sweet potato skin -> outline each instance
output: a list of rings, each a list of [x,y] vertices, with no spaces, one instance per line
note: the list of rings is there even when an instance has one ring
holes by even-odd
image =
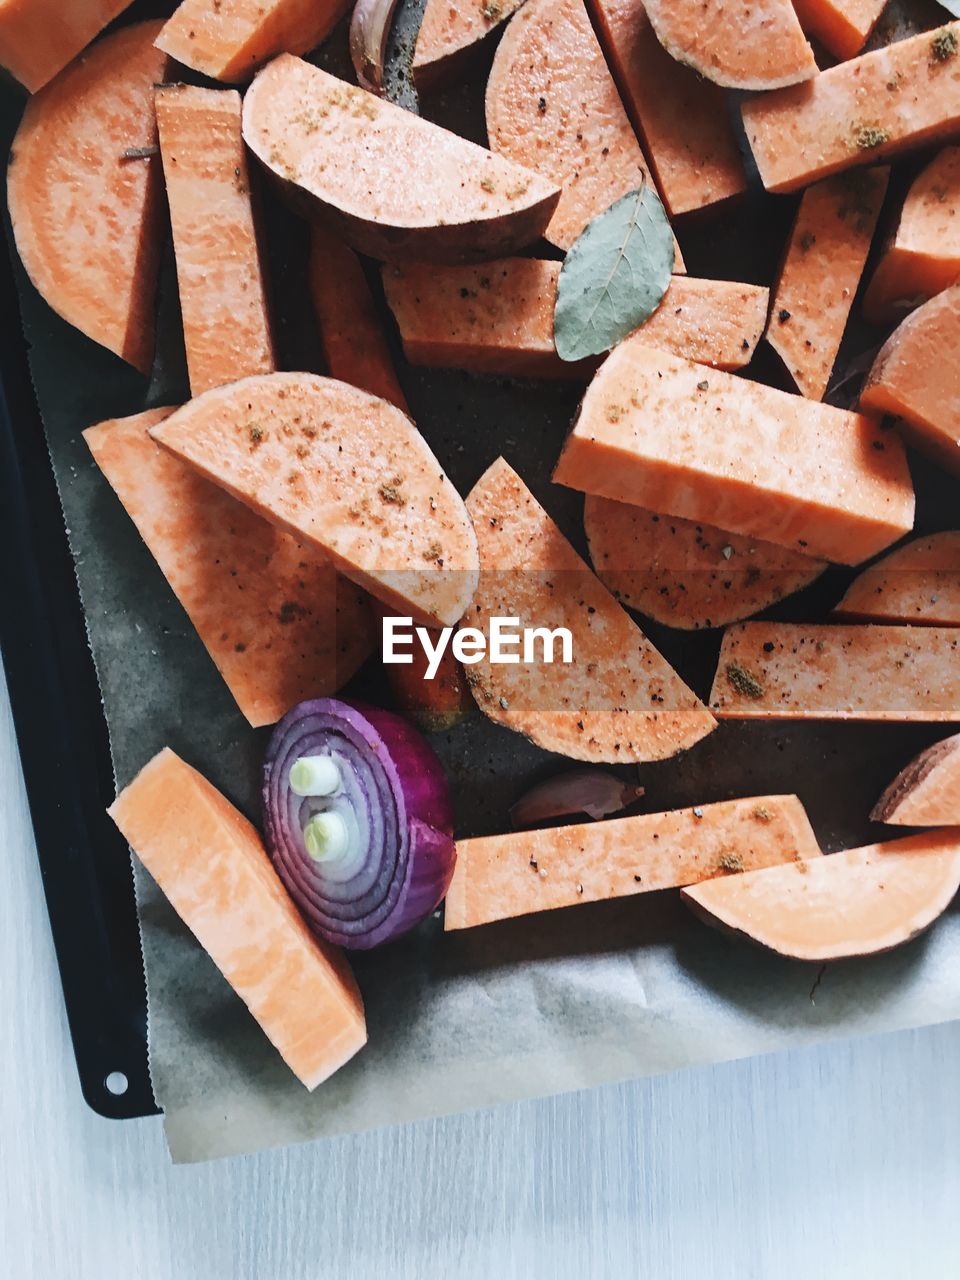
[[[955,735],[932,745],[909,762],[885,790],[870,815],[872,821],[895,825],[934,827],[948,826],[955,827],[960,823],[960,735]]]
[[[32,0],[5,0],[0,6],[0,64],[31,93],[35,93],[47,84],[90,44],[104,28],[131,4],[131,0]]]
[[[960,626],[960,531],[946,531],[909,541],[867,568],[853,581],[833,611],[834,616],[859,621],[900,622],[916,625]]]

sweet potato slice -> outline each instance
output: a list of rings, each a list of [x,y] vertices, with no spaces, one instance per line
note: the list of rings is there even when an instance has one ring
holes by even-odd
[[[172,226],[188,369],[192,395],[249,376],[273,372],[276,368],[245,152],[241,134],[241,101],[239,93],[177,84],[158,88],[155,101],[161,152]]]
[[[930,926],[947,907],[960,887],[960,830],[944,830],[846,851],[815,859],[708,881],[682,890],[683,897],[698,915],[726,930],[733,931],[784,956],[807,961],[825,962],[886,951],[909,941]]]
[[[960,531],[947,531],[912,540],[896,549],[857,576],[833,611],[835,615],[855,620],[902,622],[917,625],[960,626]]]
[[[886,324],[898,319],[906,312],[939,293],[960,279],[960,146],[945,147],[925,168],[911,186],[903,205],[895,232],[874,272],[864,296],[862,307],[865,317],[874,324]]]
[[[129,6],[131,0],[37,0],[3,0],[0,4],[0,64],[30,92],[35,93],[50,81],[92,41],[109,23]]]
[[[352,249],[322,228],[313,227],[308,279],[327,369],[330,375],[390,402],[405,412],[409,412],[405,396],[400,386],[382,323],[360,261]]]
[[[444,929],[450,931],[546,910],[696,884],[709,878],[819,857],[821,853],[805,811],[796,796],[786,795],[733,800],[687,809],[458,841],[456,869],[445,899]]]
[[[11,220],[18,251],[31,281],[50,306],[69,323],[146,374],[153,360],[155,325],[154,312],[161,240],[160,160],[152,154],[157,141],[152,85],[166,75],[167,59],[152,43],[160,24],[152,22],[126,27],[98,43],[87,56],[76,61],[28,103],[11,150],[7,190]]]
[[[664,515],[588,494],[584,507],[584,522],[591,561],[602,582],[620,602],[669,627],[688,630],[716,627],[746,618],[810,584],[826,569],[825,563],[789,549],[720,530],[710,525]]]
[[[730,628],[724,636],[709,705],[720,718],[793,720],[797,719],[914,722],[947,722],[960,720],[960,631],[949,628],[871,625],[857,626],[746,622]]]
[[[590,384],[555,471],[554,479],[575,489],[722,528],[841,563],[858,563],[886,547],[913,527],[914,497],[905,457],[899,442],[866,417],[816,403],[669,356],[632,337],[615,348]]]
[[[779,355],[801,393],[811,399],[821,400],[825,393],[872,242],[889,179],[888,167],[839,174],[805,191],[793,227],[770,310],[766,339]]]
[[[594,360],[564,362],[557,354],[554,339],[554,312],[560,262],[510,257],[478,266],[439,268],[416,264],[383,268],[384,289],[398,324],[407,360],[415,364],[499,374],[588,380],[598,365]],[[733,370],[748,364],[767,319],[768,291],[760,286],[675,276],[659,308],[641,328],[645,341],[706,365]]]
[[[792,191],[851,167],[876,163],[909,149],[949,139],[960,133],[960,23],[954,22],[936,32],[927,32],[892,44],[819,73],[812,80],[745,101],[742,108],[745,131],[766,189],[776,192]]]
[[[160,567],[245,716],[254,727],[274,723],[301,700],[335,693],[354,673],[373,649],[372,619],[365,599],[357,587],[338,576],[328,560],[269,523],[157,445],[147,432],[170,416],[172,409],[159,409],[92,427],[83,433],[89,448]]]
[[[158,37],[157,44],[179,62],[214,79],[234,83],[245,82],[261,64],[281,53],[302,54],[314,48],[323,41],[349,7],[349,0],[182,0]]]
[[[310,934],[272,865],[256,829],[205,779],[167,747],[151,760],[107,810],[145,867],[300,1081],[311,1091],[343,1065],[367,1042],[362,999],[346,959],[340,951]]]
[[[960,364],[960,286],[959,282],[933,298],[904,319],[882,348],[871,370],[860,398],[860,408],[868,412],[894,414],[903,419],[902,430],[910,441],[952,471],[960,473],[960,378],[956,375]]]
[[[386,604],[429,625],[454,625],[470,605],[478,575],[477,543],[464,503],[409,418],[389,403],[340,381],[308,374],[280,373],[243,380],[205,393],[150,430],[154,440],[273,523],[328,557],[339,570]]]
[[[476,261],[514,252],[539,238],[553,215],[560,194],[557,186],[535,173],[292,56],[280,56],[260,72],[244,97],[243,133],[248,147],[279,183],[291,201],[358,251],[383,260]]]
[[[467,669],[467,679],[481,710],[491,719],[527,736],[542,748],[581,760],[619,762],[663,759],[691,746],[716,727],[711,715],[586,566],[518,476],[501,457],[489,469],[466,498],[477,532],[482,570],[475,600],[464,621],[488,634],[492,618],[518,618],[525,628],[568,629],[572,642],[566,656],[559,642],[551,646],[553,661],[542,661],[545,644],[536,648],[531,662],[515,647],[516,665],[490,662],[488,654]]]
[[[792,0],[802,27],[806,34],[816,40],[839,60],[851,59],[859,53],[868,39],[887,4],[887,0]]]
[[[960,827],[960,735],[955,735],[933,745],[912,760],[885,790],[871,814],[872,821],[895,825],[935,827],[952,826]]]
[[[417,38],[412,63],[413,78],[419,92],[429,91],[464,68],[473,53],[507,21],[525,0],[468,0],[464,3],[453,4],[448,0],[427,0]]]
[[[722,86],[744,90],[770,90],[808,80],[818,72],[813,52],[805,38],[790,0],[739,0],[735,5],[724,4],[722,0],[643,0],[657,38],[670,55],[706,79]]]
[[[747,182],[743,163],[720,89],[671,57],[658,41],[641,0],[588,0],[603,46],[627,110],[652,166],[653,174],[670,216],[676,216],[738,196],[746,190]]]

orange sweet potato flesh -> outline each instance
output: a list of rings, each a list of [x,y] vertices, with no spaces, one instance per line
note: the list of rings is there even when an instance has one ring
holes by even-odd
[[[850,167],[876,163],[910,149],[947,140],[960,133],[960,60],[958,42],[960,23],[954,22],[936,32],[926,32],[832,67],[806,82],[745,101],[742,108],[745,131],[765,187],[774,192],[794,191]]]
[[[876,268],[864,296],[862,307],[865,317],[874,324],[885,324],[901,318],[903,314],[960,280],[960,146],[945,147],[925,168],[912,185],[905,200],[895,232]]]
[[[162,211],[159,158],[124,159],[127,149],[155,147],[157,138],[152,85],[166,75],[167,59],[151,44],[160,24],[153,22],[129,26],[104,39],[28,102],[12,147],[7,190],[11,220],[18,251],[30,279],[49,305],[69,323],[146,374],[153,360],[155,327],[154,309],[162,235]]]
[[[792,4],[787,0],[739,0],[733,5],[719,0],[644,0],[645,8],[658,39],[670,55],[706,79],[725,87],[746,90],[770,90],[810,79],[818,72],[813,53],[803,34]]]
[[[507,375],[588,380],[598,365],[594,359],[566,363],[557,354],[554,339],[554,311],[561,264],[554,261],[510,257],[485,264],[441,269],[419,264],[384,267],[383,278],[387,299],[396,318],[407,359],[413,364]],[[767,319],[768,291],[761,286],[674,276],[659,308],[641,328],[646,342],[704,364],[732,371],[749,363]]]
[[[667,355],[633,337],[620,344],[606,360],[588,388],[554,474],[556,481],[581,491],[722,528],[839,563],[857,563],[882,550],[913,527],[914,495],[901,443],[870,418],[816,403]]]
[[[886,6],[887,0],[792,0],[804,32],[816,40],[839,60],[851,59],[862,49]]]
[[[782,955],[805,961],[823,962],[883,952],[904,944],[930,926],[950,903],[960,886],[960,829],[948,829],[833,854],[821,858],[709,881],[682,890],[684,899],[701,917],[725,930],[731,930]]]
[[[476,528],[480,551],[481,574],[475,600],[463,623],[489,632],[489,618],[521,618],[523,627],[568,628],[572,638],[570,663],[563,662],[559,645],[552,663],[542,661],[494,664],[487,657],[467,667],[467,680],[481,710],[491,719],[523,734],[542,748],[580,760],[622,762],[664,759],[692,746],[716,726],[711,715],[586,566],[518,476],[501,457],[488,470],[466,498]]]
[[[339,571],[387,605],[430,625],[454,625],[466,610],[474,593],[478,570],[476,537],[462,500],[409,418],[389,403],[342,382],[309,374],[280,373],[242,380],[196,398],[150,432],[161,445],[262,516],[329,559]]]
[[[896,415],[904,420],[900,427],[910,441],[953,472],[960,473],[960,379],[956,376],[960,363],[960,283],[933,298],[904,319],[879,352],[860,397],[860,406],[863,411]]]
[[[669,214],[674,216],[719,203],[743,193],[748,187],[743,163],[720,89],[669,55],[658,40],[640,0],[589,0],[589,7],[626,108],[648,156],[659,191]]]
[[[157,89],[155,101],[161,151],[174,242],[185,346],[191,390],[194,395],[246,376],[272,372],[276,367],[245,151],[241,135],[241,98],[236,91],[208,89],[178,84]]]
[[[666,516],[605,498],[587,495],[584,507],[584,522],[591,561],[602,582],[621,603],[667,626],[687,630],[716,627],[747,618],[810,584],[825,570],[826,564],[793,550],[724,531],[707,524]]]
[[[871,625],[854,626],[746,622],[726,630],[709,703],[719,718],[793,720],[845,720],[879,722],[947,722],[960,720],[960,631],[950,628]]]
[[[834,615],[854,620],[900,622],[918,625],[960,626],[960,531],[946,531],[912,540],[887,555],[864,571],[855,579],[833,611]]]
[[[476,261],[515,252],[538,239],[550,221],[560,195],[557,185],[408,111],[334,77],[294,56],[282,55],[262,70],[244,96],[243,134],[247,144],[293,204],[357,250],[379,260]]]
[[[266,521],[157,445],[147,432],[171,415],[172,409],[156,409],[128,418],[105,422],[84,432],[86,443],[160,567],[243,713],[254,727],[275,723],[295,704],[307,698],[334,694],[346,683],[373,650],[372,621],[366,600],[355,586],[338,576],[328,561]]]
[[[825,393],[872,242],[889,179],[889,168],[876,168],[837,175],[805,190],[793,227],[770,310],[766,339],[780,356],[801,394],[820,401]]]
[[[444,929],[450,931],[546,910],[690,885],[719,876],[820,857],[820,850],[804,810],[796,795],[775,795],[733,800],[687,809],[458,841],[456,869],[445,899]]]
[[[182,0],[158,37],[157,45],[179,62],[211,78],[238,84],[249,79],[258,66],[281,53],[301,54],[311,50],[322,42],[349,7],[349,0]]]
[[[912,760],[885,790],[871,814],[871,820],[893,825],[933,827],[960,826],[960,735],[955,735],[932,745]]]
[[[472,54],[508,20],[525,0],[468,0],[455,4],[448,0],[427,0],[417,38],[412,63],[413,81],[421,92],[433,89],[466,67]]]
[[[131,4],[131,0],[33,0],[1,0],[0,5],[0,65],[13,75],[29,92],[35,93],[50,81],[71,61],[116,17]]]
[[[107,810],[145,867],[300,1081],[312,1091],[362,1049],[367,1040],[362,999],[343,953],[311,935],[276,873],[256,829],[205,779],[167,747],[151,760]]]
[[[407,402],[399,382],[380,316],[360,261],[352,249],[322,228],[313,227],[309,268],[309,285],[327,369],[330,375],[388,401],[405,412],[409,412]]]

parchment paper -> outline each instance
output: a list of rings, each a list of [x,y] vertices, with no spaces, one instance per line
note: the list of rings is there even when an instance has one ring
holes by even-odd
[[[368,1015],[369,1046],[313,1095],[297,1082],[143,870],[135,866],[148,987],[151,1072],[174,1160],[191,1161],[466,1109],[840,1036],[932,1023],[960,1016],[960,912],[953,907],[929,935],[892,954],[820,969],[780,959],[714,932],[690,916],[673,893],[546,914],[447,937],[438,918],[382,952],[355,957]],[[94,421],[185,398],[186,391],[168,263],[160,355],[151,386],[56,318],[21,276],[21,298],[34,378],[60,489],[108,721],[118,785],[122,786],[165,743],[193,763],[256,821],[257,774],[266,734],[249,730],[149,554],[86,450],[79,432]],[[772,725],[727,723],[682,758],[641,769],[649,811],[739,795],[797,791],[828,850],[878,837],[864,817],[885,783],[913,753],[947,731],[932,726]],[[576,403],[575,390],[401,370],[415,417],[462,492],[501,451],[580,546],[580,498],[547,480]],[[435,742],[453,781],[461,835],[506,829],[506,806],[531,783],[563,763],[479,717]],[[769,282],[791,205],[745,207],[727,245],[713,233],[681,234],[692,270]],[[317,350],[302,281],[303,228],[277,213],[270,228],[274,279],[288,301],[284,341],[286,367],[317,367]],[[650,627],[649,634],[700,693],[707,694],[719,637],[688,636]],[[956,520],[955,491],[930,469],[920,466],[921,529],[947,527]],[[778,608],[781,617],[814,620],[838,598],[849,575],[832,571],[820,585]],[[395,66],[408,57],[417,6],[404,9]],[[736,262],[734,244],[750,242],[750,261]],[[456,96],[442,111],[470,114]]]

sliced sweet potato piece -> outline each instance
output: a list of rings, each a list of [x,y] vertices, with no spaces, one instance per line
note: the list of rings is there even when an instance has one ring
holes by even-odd
[[[558,640],[552,647],[553,662],[542,661],[545,644],[535,648],[532,662],[514,647],[517,664],[491,663],[488,654],[467,669],[467,680],[481,710],[491,719],[527,736],[542,748],[581,760],[623,762],[663,759],[693,745],[716,727],[711,715],[586,566],[510,466],[501,458],[490,467],[468,496],[467,505],[477,531],[482,572],[474,603],[463,622],[488,634],[491,618],[519,618],[525,628],[568,629],[572,641],[567,655]]]
[[[913,722],[946,722],[960,720],[960,631],[951,628],[869,625],[854,626],[746,622],[726,630],[709,704],[720,718],[759,719],[797,719]]]
[[[898,548],[858,575],[833,611],[835,615],[856,620],[899,622],[921,625],[960,626],[960,531],[947,531],[912,540]]]
[[[657,38],[670,55],[706,79],[722,86],[744,90],[770,90],[808,80],[818,72],[813,52],[805,38],[790,0],[740,0],[732,6],[720,0],[643,0]]]
[[[319,227],[313,227],[309,271],[310,289],[326,365],[330,375],[388,401],[405,412],[409,412],[405,396],[400,386],[382,323],[361,263],[354,251],[337,238]]]
[[[205,779],[167,747],[153,758],[117,797],[108,812],[145,867],[300,1081],[311,1091],[353,1057],[367,1041],[362,998],[343,953],[311,934],[284,888],[254,827]]]
[[[661,514],[588,494],[584,507],[584,521],[591,561],[602,582],[620,602],[670,627],[688,630],[716,627],[747,618],[813,582],[825,569],[826,563],[789,549],[720,530],[710,525]]]
[[[804,32],[840,60],[850,59],[857,55],[866,43],[887,4],[887,0],[792,0]]]
[[[450,931],[546,910],[695,884],[713,877],[819,857],[821,853],[805,811],[796,796],[786,795],[733,800],[686,809],[458,841],[456,869],[445,899],[444,929]]]
[[[476,537],[462,500],[409,418],[389,403],[340,381],[309,374],[281,373],[246,379],[205,393],[150,430],[154,440],[273,523],[328,557],[340,571],[391,607],[434,625],[454,625],[472,600],[478,572]]]
[[[872,242],[889,179],[888,167],[838,174],[804,191],[788,245],[771,306],[766,338],[779,355],[801,393],[814,401],[823,399]]]
[[[738,196],[746,190],[747,182],[742,159],[720,89],[671,57],[659,42],[640,0],[588,0],[603,46],[627,110],[651,164],[653,174],[669,214],[673,217]]]
[[[429,121],[332,76],[298,58],[284,54],[260,72],[244,97],[244,140],[293,203],[360,252],[383,260],[476,261],[517,251],[539,238],[553,215],[560,194],[557,186],[535,173],[447,131]]]
[[[812,80],[745,101],[741,107],[746,133],[765,187],[774,192],[793,191],[848,168],[882,161],[908,149],[947,140],[960,133],[960,59],[957,55],[960,23],[952,23],[937,32],[926,32],[839,64],[815,76]]]
[[[933,745],[912,760],[885,790],[871,814],[872,821],[896,825],[935,827],[950,826],[960,827],[960,735],[955,735]]]
[[[131,0],[37,0],[4,0],[0,5],[0,64],[30,92],[35,94],[86,48],[105,27],[131,4]]]
[[[302,54],[320,45],[349,7],[349,0],[182,0],[158,37],[157,44],[179,62],[214,79],[234,83],[245,82],[261,64],[281,53]]]
[[[156,444],[147,431],[167,419],[174,410],[156,409],[125,419],[104,422],[83,432],[89,448],[160,567],[245,716],[254,727],[275,723],[295,704],[307,698],[334,694],[354,673],[373,649],[372,621],[366,600],[357,587],[338,576],[328,560],[269,523]]]
[[[398,323],[406,357],[411,363],[442,368],[461,368],[484,373],[587,380],[597,368],[596,360],[561,361],[554,343],[554,313],[560,262],[510,257],[478,266],[439,268],[418,264],[383,268],[385,294]],[[767,319],[768,291],[760,286],[675,276],[659,308],[640,329],[646,342],[707,365],[732,370],[748,364]]]
[[[615,348],[590,384],[553,476],[572,488],[777,543],[823,559],[857,563],[885,548],[912,528],[915,498],[900,441],[880,430],[872,419],[791,395],[667,355],[632,337]]]
[[[887,951],[909,941],[930,926],[950,903],[960,886],[960,829],[928,833],[846,851],[819,858],[708,881],[682,890],[683,898],[708,922],[742,935],[782,955],[801,960],[823,962]]]
[[[241,133],[241,101],[239,93],[177,84],[158,88],[155,101],[161,152],[172,227],[188,370],[192,395],[246,376],[273,372],[276,367],[246,159]]]
[[[902,208],[897,227],[878,264],[863,298],[862,310],[866,318],[874,324],[886,324],[898,319],[906,312],[939,293],[960,279],[960,146],[945,147],[924,169],[910,188]]]
[[[162,233],[162,210],[153,85],[165,76],[168,62],[152,43],[160,24],[149,22],[127,27],[105,38],[29,101],[12,146],[7,186],[10,215],[17,248],[30,279],[49,305],[70,324],[144,373],[149,373],[154,353],[154,310]]]
[[[956,375],[960,364],[960,286],[959,282],[936,296],[905,318],[881,349],[871,370],[860,398],[860,408],[868,412],[894,414],[902,418],[902,431],[911,443],[954,472],[960,472],[960,378]]]
[[[470,0],[455,4],[447,0],[427,0],[417,38],[412,63],[412,74],[418,91],[429,91],[464,68],[470,58],[512,15],[525,0]]]

